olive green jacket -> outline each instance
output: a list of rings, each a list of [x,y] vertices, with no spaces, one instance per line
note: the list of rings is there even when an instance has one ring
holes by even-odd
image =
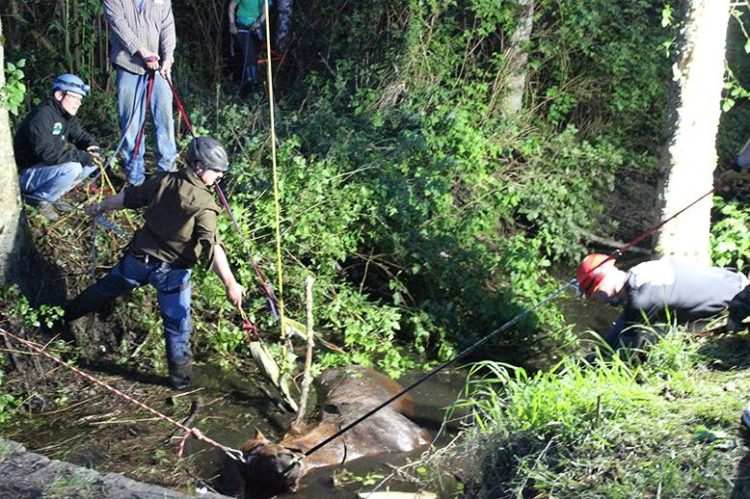
[[[216,203],[210,186],[205,184],[190,168],[175,172],[168,172],[155,175],[139,186],[128,187],[124,192],[124,206],[133,209],[146,207],[144,213],[145,225],[137,230],[130,244],[131,251],[136,254],[147,254],[175,267],[189,268],[195,265],[202,254],[206,255],[210,263],[213,258],[213,248],[218,243],[217,218],[222,209]]]

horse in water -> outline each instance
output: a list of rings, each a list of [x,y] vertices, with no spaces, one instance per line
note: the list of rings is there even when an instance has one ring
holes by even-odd
[[[291,428],[277,444],[272,443],[259,432],[240,447],[246,459],[242,469],[245,498],[265,497],[296,490],[302,477],[312,468],[337,465],[361,457],[392,452],[408,452],[430,443],[431,435],[406,417],[414,414],[414,403],[408,393],[400,397],[305,458],[304,453],[311,449],[392,396],[403,389],[399,384],[381,373],[362,367],[355,366],[328,370],[319,377],[320,387],[318,391],[323,400],[319,421],[314,424]]]

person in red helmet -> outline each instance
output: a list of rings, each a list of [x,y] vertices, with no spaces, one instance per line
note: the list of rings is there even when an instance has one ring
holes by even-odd
[[[688,323],[714,316],[725,310],[732,299],[750,283],[745,275],[739,272],[723,268],[703,266],[697,264],[666,259],[648,261],[637,265],[626,271],[616,268],[614,257],[595,253],[587,256],[579,265],[576,277],[581,292],[591,299],[624,307],[604,337],[605,341],[614,348],[622,346],[641,347],[646,337],[640,325],[648,324],[652,327],[669,322]]]

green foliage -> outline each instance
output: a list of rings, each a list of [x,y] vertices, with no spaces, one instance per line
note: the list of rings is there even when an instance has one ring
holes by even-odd
[[[676,2],[670,1],[660,4],[645,0],[621,3],[598,0],[591,2],[568,2],[556,0],[544,0],[536,5],[540,14],[535,25],[535,45],[530,55],[533,66],[538,68],[536,79],[543,81],[545,90],[541,103],[547,111],[547,118],[554,123],[564,124],[572,120],[589,137],[604,133],[619,141],[631,141],[631,129],[627,126],[609,124],[637,123],[638,134],[657,136],[663,124],[667,87],[666,82],[669,60],[661,47],[673,37],[676,27],[667,23],[668,29],[656,29],[676,6]]]
[[[26,86],[23,80],[24,76],[23,69],[26,63],[26,59],[22,59],[14,63],[10,62],[6,62],[5,67],[5,84],[0,89],[0,107],[7,109],[11,114],[18,115],[19,110],[24,98],[26,91]]]
[[[688,397],[706,397],[706,389],[695,376],[697,345],[689,342],[683,331],[673,331],[652,348],[645,363],[630,363],[617,356],[606,362],[600,357],[593,365],[567,358],[551,370],[531,375],[515,366],[489,362],[476,363],[471,369],[462,399],[454,405],[453,411],[467,412],[474,425],[463,444],[465,451],[474,456],[467,488],[476,497],[522,496],[554,491],[555,495],[590,497],[627,497],[642,491],[650,476],[665,472],[664,492],[678,496],[691,489],[721,490],[718,482],[682,473],[688,484],[677,479],[678,462],[692,467],[698,462],[708,463],[711,448],[692,449],[676,456],[659,448],[668,440],[693,444],[696,435],[713,446],[727,441],[716,428],[717,416],[705,417],[695,426],[676,411],[688,409],[669,401],[682,400],[693,414],[696,409]],[[715,399],[701,407],[703,413],[716,405]]]
[[[750,235],[747,229],[750,218],[750,209],[747,204],[734,201],[726,201],[718,196],[714,196],[714,209],[722,216],[712,225],[710,241],[713,261],[715,265],[722,267],[733,267],[744,272],[748,270],[748,255],[750,255]]]
[[[61,320],[64,313],[62,307],[43,304],[36,308],[31,306],[26,296],[24,296],[16,285],[12,285],[0,290],[0,297],[4,303],[11,304],[10,308],[2,313],[10,319],[17,321],[26,327],[32,327],[37,328],[43,326],[50,328]]]
[[[553,265],[574,261],[583,253],[582,234],[610,224],[601,221],[602,205],[613,188],[615,169],[653,164],[653,139],[661,120],[668,68],[661,46],[673,33],[658,26],[663,10],[644,1],[624,5],[598,0],[591,5],[545,0],[537,5],[533,38],[521,48],[530,56],[525,112],[509,118],[503,111],[510,44],[519,16],[519,5],[513,1],[338,0],[296,9],[295,31],[318,34],[293,48],[294,64],[281,64],[274,80],[283,97],[277,101],[278,164],[285,308],[289,317],[304,323],[303,279],[315,276],[315,328],[344,350],[325,353],[320,360],[322,366],[354,362],[381,367],[394,375],[425,362],[448,359],[559,287],[548,271]],[[214,135],[228,147],[234,171],[223,184],[243,233],[237,234],[226,217],[220,217],[220,231],[237,277],[249,289],[245,309],[267,339],[278,334],[253,270],[253,260],[279,289],[275,251],[276,213],[268,136],[268,109],[233,99],[231,83],[226,80],[218,41],[223,30],[221,15],[192,0],[174,8],[182,47],[177,54],[176,80],[197,133]],[[228,305],[220,282],[203,267],[194,271],[195,346],[232,364],[234,354],[246,352],[238,312]],[[547,305],[509,331],[486,351],[518,360],[538,352],[540,335],[562,342],[571,334],[559,310]],[[115,129],[113,99],[84,108],[82,117]],[[34,88],[40,88],[60,57],[32,58]],[[48,35],[66,48],[65,16],[58,16]],[[82,21],[100,16],[100,4],[89,0],[78,3]],[[158,322],[151,321],[146,351],[156,356]],[[90,56],[98,50],[87,36],[81,52]],[[92,82],[106,88],[106,76]],[[200,33],[193,28],[200,17]]]

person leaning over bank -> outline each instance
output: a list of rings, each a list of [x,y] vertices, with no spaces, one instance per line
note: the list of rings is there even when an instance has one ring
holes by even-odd
[[[55,208],[68,212],[73,208],[59,199],[95,171],[102,162],[99,145],[95,139],[81,127],[76,115],[90,89],[79,76],[67,73],[56,76],[51,85],[52,94],[42,103],[33,108],[19,126],[13,141],[14,154],[19,172],[20,189],[25,198],[37,206],[42,215],[53,221],[59,218]]]
[[[589,298],[614,305],[623,305],[623,310],[603,338],[613,349],[622,346],[640,348],[649,335],[642,326],[649,325],[658,332],[658,324],[673,322],[684,324],[714,316],[726,309],[732,299],[750,282],[746,276],[739,272],[727,269],[671,260],[667,258],[640,263],[627,271],[617,269],[613,257],[602,254],[590,254],[579,265],[576,276],[581,292]]]
[[[177,172],[167,172],[156,174],[140,186],[129,186],[119,193],[87,207],[85,212],[92,217],[109,210],[144,208],[144,225],[136,231],[119,263],[103,278],[83,291],[65,307],[65,321],[69,322],[98,309],[121,294],[148,283],[156,288],[161,316],[163,320],[170,382],[174,389],[187,388],[191,383],[191,356],[190,352],[191,318],[191,269],[201,257],[205,257],[226,288],[227,297],[233,305],[240,307],[244,290],[237,282],[229,266],[226,254],[217,237],[217,218],[221,210],[214,200],[212,186],[229,168],[227,153],[219,142],[209,137],[196,137],[190,143],[186,159],[189,167]]]

